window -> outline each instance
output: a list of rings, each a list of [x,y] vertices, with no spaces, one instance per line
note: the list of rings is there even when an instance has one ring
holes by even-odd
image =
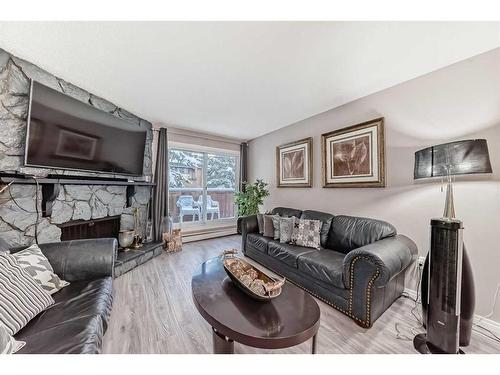
[[[197,151],[172,147],[169,150],[169,208],[174,222],[191,223],[197,224],[212,223],[227,219],[234,219],[236,215],[234,200],[234,195],[236,191],[238,175],[238,155],[234,153]]]

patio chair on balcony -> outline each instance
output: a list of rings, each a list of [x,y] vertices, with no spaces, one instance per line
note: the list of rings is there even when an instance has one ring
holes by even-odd
[[[183,218],[186,215],[192,215],[192,221],[200,220],[201,214],[200,208],[198,204],[194,199],[192,195],[181,195],[177,200],[176,204],[180,211],[179,216],[180,214],[180,220],[181,224],[184,221]],[[197,219],[194,218],[197,217]]]
[[[210,214],[210,219],[212,220],[214,219],[214,215],[217,214],[217,218],[220,219],[220,215],[219,202],[217,201],[212,200],[211,196],[207,194],[207,207],[206,205],[207,218],[208,220],[208,214]],[[203,207],[203,196],[200,196],[198,202],[197,202],[200,207]]]

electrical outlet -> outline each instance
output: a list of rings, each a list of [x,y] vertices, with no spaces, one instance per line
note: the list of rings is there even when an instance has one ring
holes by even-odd
[[[425,261],[426,257],[422,256],[419,256],[417,260],[417,264],[419,269],[423,268],[424,266]]]

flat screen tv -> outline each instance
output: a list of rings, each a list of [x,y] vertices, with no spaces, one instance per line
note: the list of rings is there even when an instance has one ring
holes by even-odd
[[[144,126],[124,120],[41,84],[32,80],[31,87],[25,157],[25,165],[59,169],[78,170],[137,176],[143,175],[143,164],[147,130]]]

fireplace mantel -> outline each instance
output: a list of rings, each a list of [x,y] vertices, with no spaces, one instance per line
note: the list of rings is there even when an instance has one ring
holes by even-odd
[[[154,186],[156,183],[141,181],[130,181],[123,179],[107,179],[91,178],[84,176],[80,176],[68,177],[62,176],[57,178],[51,177],[36,178],[39,184],[50,184],[73,185],[101,185],[124,186]],[[28,176],[24,177],[19,177],[9,174],[0,174],[1,182],[6,183],[12,182],[15,184],[36,184],[33,178]]]
[[[1,182],[5,184],[25,184],[34,185],[38,183],[42,187],[41,191],[42,217],[50,217],[52,213],[52,207],[59,193],[61,185],[96,185],[119,186],[126,186],[127,203],[127,207],[131,207],[131,199],[136,192],[136,186],[148,186],[153,187],[156,183],[141,181],[131,181],[123,179],[117,179],[105,178],[101,179],[97,178],[81,176],[77,177],[63,176],[57,178],[53,177],[36,178],[36,182],[33,177],[27,176],[19,176],[8,174],[4,174],[0,173]]]

